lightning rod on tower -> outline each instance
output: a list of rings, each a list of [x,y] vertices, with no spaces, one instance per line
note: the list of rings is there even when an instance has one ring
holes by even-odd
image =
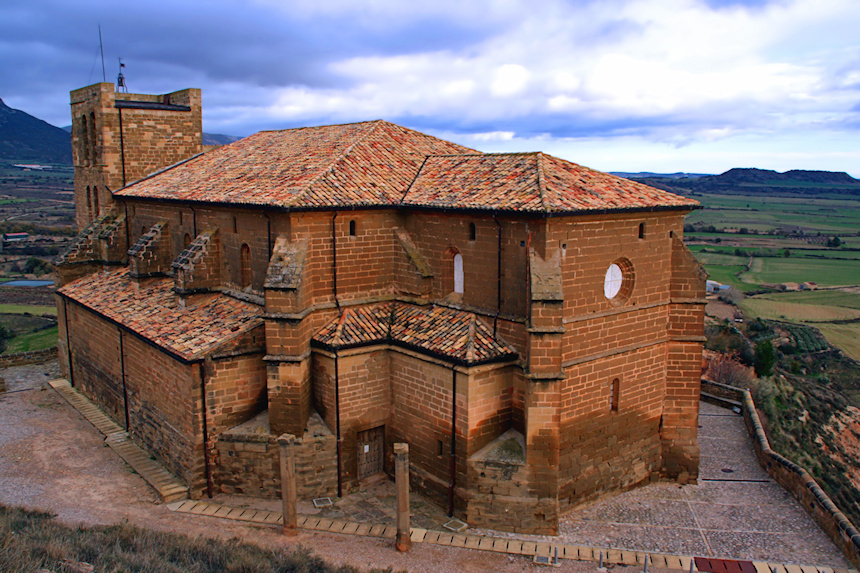
[[[119,73],[117,79],[117,91],[120,92],[128,93],[128,89],[126,84],[124,75],[123,75],[122,71],[125,66],[122,62],[121,58],[119,58]]]

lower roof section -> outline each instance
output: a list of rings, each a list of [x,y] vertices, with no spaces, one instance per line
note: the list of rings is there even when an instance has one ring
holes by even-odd
[[[493,335],[492,329],[473,313],[436,306],[419,306],[398,302],[389,302],[344,310],[342,314],[319,331],[312,340],[312,345],[331,350],[337,350],[386,343],[407,348],[458,364],[472,366],[480,364],[514,359],[518,356],[511,346]]]
[[[166,277],[152,278],[137,282],[129,276],[128,268],[92,274],[64,286],[57,291],[60,295],[81,305],[151,342],[184,361],[198,360],[222,345],[263,324],[261,307],[218,293],[202,295],[192,304],[182,307],[173,289],[174,280]]]

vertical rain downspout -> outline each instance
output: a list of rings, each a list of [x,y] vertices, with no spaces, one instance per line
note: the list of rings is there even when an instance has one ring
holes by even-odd
[[[456,383],[457,379],[456,366],[452,365],[452,395],[451,410],[452,414],[451,425],[450,448],[450,472],[448,498],[448,516],[453,518],[454,508],[454,493],[456,482],[456,422],[457,412],[456,403],[457,387]]]
[[[122,175],[123,187],[127,186],[126,185],[126,170],[124,148],[123,126],[122,117],[122,108],[118,108],[119,124],[120,146],[121,155]]]
[[[498,323],[498,318],[501,310],[502,296],[502,228],[494,212],[493,219],[497,226],[497,309],[494,317],[493,326],[493,333],[494,339],[497,335]]]
[[[338,355],[335,349],[334,356],[335,402],[336,426],[337,465],[337,494],[339,498],[342,497],[342,446],[341,435],[340,412],[338,369]]]
[[[337,352],[335,349],[334,368],[335,402],[336,425],[337,467],[337,493],[338,497],[342,497],[342,442],[340,416],[339,383],[338,362]],[[337,281],[337,256],[336,227],[335,223],[338,213],[334,212],[331,223],[332,243],[332,261],[333,297],[340,317],[342,311],[338,300]]]
[[[197,231],[197,226],[196,211],[192,205],[190,208],[192,212],[192,222],[194,238],[196,238],[198,234]]]
[[[68,362],[69,370],[70,386],[75,387],[72,353],[70,345],[70,339],[68,323],[68,319],[67,302],[66,298],[62,298],[63,302],[63,308],[64,320],[66,335],[67,360]]]
[[[209,443],[207,419],[208,410],[206,400],[205,376],[204,364],[201,360],[199,363],[200,382],[202,403],[202,426],[205,470],[207,485],[207,497],[213,498],[213,486],[209,452]]]
[[[126,376],[124,364],[124,342],[122,329],[118,327],[120,354],[121,377],[123,393],[125,421],[125,428],[127,432],[130,430],[130,422]]]

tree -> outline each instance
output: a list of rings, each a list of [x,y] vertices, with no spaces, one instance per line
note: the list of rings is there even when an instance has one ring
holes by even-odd
[[[787,258],[791,256],[791,252],[789,249],[785,249],[782,254],[783,254],[783,257]]]
[[[838,248],[842,243],[838,236],[833,237],[827,241],[827,247],[836,248]]]
[[[772,343],[769,339],[758,342],[755,346],[755,360],[754,367],[757,376],[761,377],[766,376],[771,374],[774,365],[776,361],[776,354]]]

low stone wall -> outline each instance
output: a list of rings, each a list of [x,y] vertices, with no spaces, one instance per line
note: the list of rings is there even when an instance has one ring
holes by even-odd
[[[257,497],[280,498],[280,486],[279,449],[276,436],[266,433],[243,433],[239,431],[230,431],[219,436],[217,445],[219,470],[215,480],[223,493],[248,495]],[[307,431],[298,441],[295,453],[295,463],[297,482],[297,496],[306,499],[335,496],[337,492],[337,467],[336,438],[326,427],[317,414],[310,417]]]
[[[7,389],[6,387],[6,383],[4,378],[0,377],[0,393],[5,393]]]
[[[527,465],[511,462],[499,462],[484,460],[468,460],[468,479],[471,491],[468,493],[465,516],[469,525],[505,531],[543,535],[558,535],[558,504],[556,499],[552,498],[541,499],[530,492],[528,470]]]
[[[728,405],[739,402],[742,406],[742,412],[747,428],[754,440],[754,448],[760,464],[771,477],[798,500],[805,509],[843,552],[853,565],[860,566],[860,533],[832,501],[806,470],[772,450],[758,415],[750,392],[703,379],[702,384],[702,392],[725,401]]]
[[[43,363],[57,358],[57,346],[51,348],[37,351],[27,352],[23,352],[5,355],[0,355],[0,368],[6,368],[23,365]]]

